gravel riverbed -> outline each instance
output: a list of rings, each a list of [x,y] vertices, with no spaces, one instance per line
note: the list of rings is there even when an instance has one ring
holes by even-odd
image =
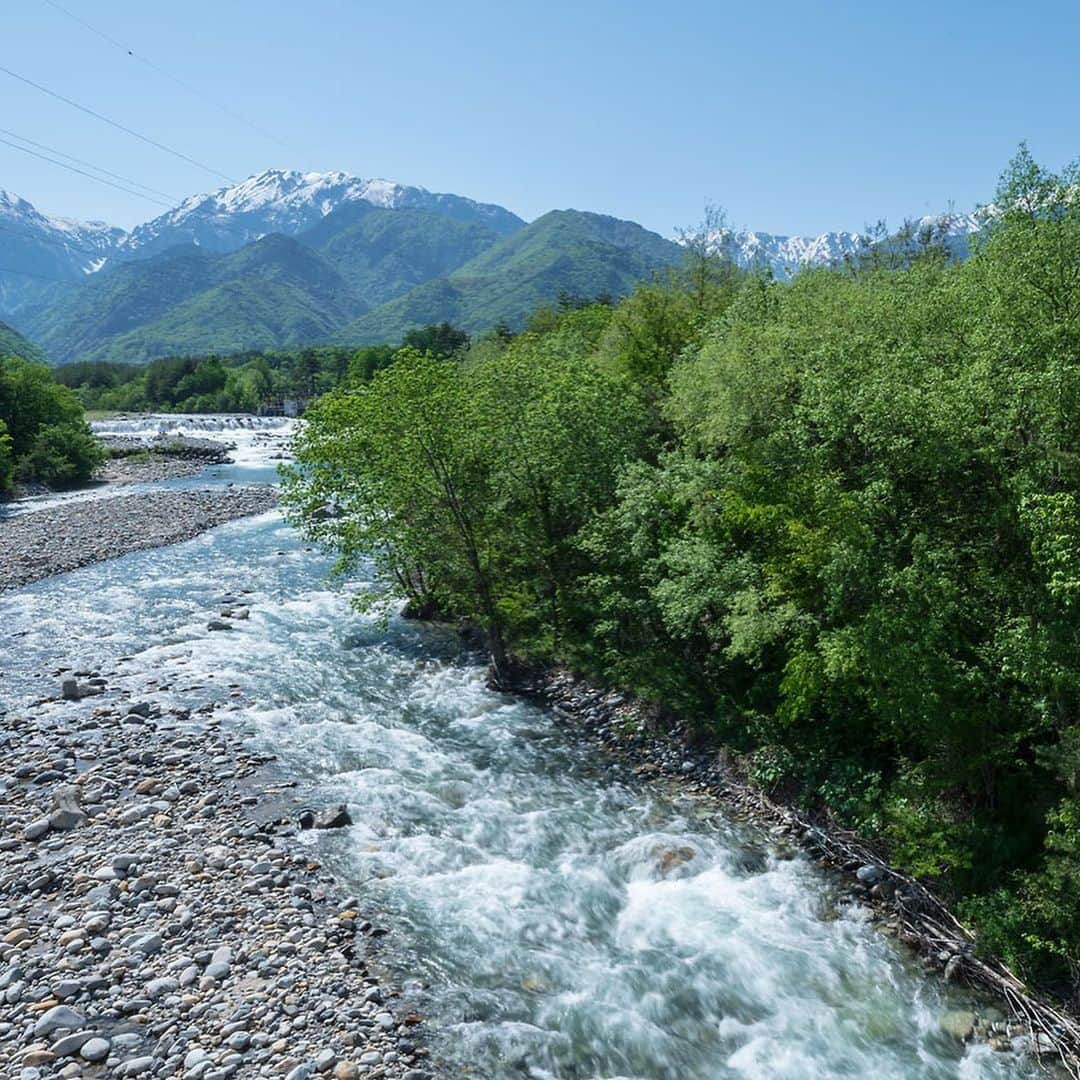
[[[341,896],[297,835],[301,827],[330,828],[349,824],[343,807],[320,808],[297,819],[280,793],[290,785],[274,772],[273,759],[245,752],[242,737],[219,718],[214,704],[168,711],[111,686],[100,672],[55,673],[64,697],[44,699],[4,718],[0,743],[0,1075],[30,1080],[58,1077],[173,1077],[218,1080],[233,1076],[427,1079],[416,1035],[419,1017],[408,1012],[370,966],[381,930],[366,920],[356,898]]]
[[[277,505],[277,490],[270,486],[192,491],[158,491],[65,503],[0,521],[0,591],[19,587],[40,579],[134,551],[178,543],[231,520],[267,511]]]

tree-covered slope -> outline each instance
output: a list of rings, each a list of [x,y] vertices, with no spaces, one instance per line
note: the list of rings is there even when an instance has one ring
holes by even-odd
[[[570,210],[550,212],[520,231],[505,237],[443,279],[432,280],[358,318],[338,334],[338,340],[349,343],[397,341],[412,327],[445,321],[453,322],[474,333],[501,323],[519,328],[537,307],[554,302],[562,293],[585,298],[605,294],[616,297],[628,294],[637,283],[682,260],[681,247],[633,223],[601,215]]]
[[[168,354],[274,347],[318,340],[367,308],[336,270],[314,251],[292,239],[273,234],[226,256],[206,255],[193,248],[177,249],[154,258],[120,266],[97,276],[55,308],[39,313],[33,324],[50,358],[61,362],[79,359],[145,361]]]
[[[302,242],[320,252],[362,298],[373,307],[384,303],[427,281],[447,275],[488,249],[499,240],[499,234],[485,224],[456,220],[431,210],[421,209],[388,210],[358,202],[348,204],[331,213],[312,229],[298,237]]]
[[[387,209],[359,200],[336,209],[297,239],[271,233],[229,254],[214,254],[192,244],[102,270],[51,304],[28,316],[22,326],[55,363],[89,360],[144,362],[166,355],[278,348],[332,341],[354,344],[400,341],[409,328],[447,321],[477,333],[500,323],[520,327],[535,309],[566,294],[581,297],[625,295],[640,281],[681,260],[681,248],[631,222],[578,211],[552,212],[510,235],[501,237],[486,224],[455,219],[426,208]]]
[[[26,360],[41,362],[45,359],[42,350],[17,331],[5,323],[0,322],[0,357],[7,356],[16,356]]]

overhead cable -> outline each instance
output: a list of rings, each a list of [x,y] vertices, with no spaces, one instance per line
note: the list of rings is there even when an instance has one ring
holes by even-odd
[[[210,104],[232,119],[250,128],[263,137],[276,143],[286,149],[292,150],[284,141],[254,122],[241,115],[225,104],[134,50],[54,0],[42,0],[49,6],[61,13],[87,30],[153,71],[172,82],[191,94]]]
[[[43,85],[0,65],[1,72],[107,124],[137,139],[209,173],[227,181],[231,184],[237,183],[234,179],[223,173],[160,142],[106,116]]]
[[[151,195],[146,194],[81,169],[23,146],[4,138],[0,137],[0,143],[88,178],[134,196],[171,209],[174,204]]]

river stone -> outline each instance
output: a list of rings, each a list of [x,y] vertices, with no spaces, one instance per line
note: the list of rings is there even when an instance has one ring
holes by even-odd
[[[941,1029],[946,1033],[961,1041],[967,1041],[974,1033],[976,1018],[974,1012],[967,1010],[951,1010],[943,1015],[940,1022]]]
[[[23,833],[24,838],[31,841],[36,840],[45,835],[51,827],[51,823],[48,817],[43,817],[33,821],[24,828]]]
[[[49,1034],[61,1028],[79,1029],[87,1023],[85,1017],[69,1007],[61,1004],[50,1009],[40,1017],[34,1027],[34,1034],[39,1037]]]
[[[210,1057],[206,1050],[200,1047],[195,1047],[186,1054],[183,1061],[184,1070],[190,1070],[204,1062],[210,1061]]]
[[[144,1056],[131,1059],[121,1065],[117,1070],[117,1075],[127,1077],[141,1075],[151,1070],[155,1063],[155,1059],[150,1056]]]
[[[178,989],[178,980],[168,977],[163,977],[148,981],[145,988],[147,996],[154,1002],[159,998]]]
[[[102,1061],[108,1057],[111,1048],[110,1043],[105,1038],[95,1037],[89,1039],[82,1047],[80,1051],[80,1056],[85,1060],[92,1063]]]
[[[57,788],[54,794],[54,810],[49,816],[49,822],[51,827],[58,830],[70,830],[84,825],[88,820],[86,813],[82,810],[79,800],[80,796],[79,789],[72,785],[65,785]]]
[[[134,939],[128,942],[128,947],[133,951],[141,952],[147,955],[153,955],[161,951],[162,945],[162,940],[159,934],[148,934],[140,935]]]
[[[86,1042],[93,1038],[93,1033],[84,1031],[64,1036],[51,1045],[51,1050],[57,1057],[64,1057],[76,1054]]]

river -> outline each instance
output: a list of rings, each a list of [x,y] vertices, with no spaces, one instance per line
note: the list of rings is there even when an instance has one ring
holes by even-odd
[[[329,585],[328,562],[273,513],[224,526],[183,545],[133,554],[0,595],[0,623],[5,629],[0,711],[54,689],[57,667],[82,663],[121,672],[116,680],[163,704],[226,700],[256,746],[273,752],[312,804],[346,800],[357,824],[344,831],[302,833],[303,841],[390,929],[384,959],[429,1022],[434,1076],[584,1080],[861,1077],[896,1078],[1006,1077],[1030,1072],[1017,1056],[961,1045],[940,1029],[941,1016],[967,1002],[919,969],[857,909],[835,910],[835,883],[807,860],[772,850],[766,837],[677,790],[613,770],[599,752],[572,743],[545,708],[485,689],[482,664],[447,633],[392,618],[385,622],[353,612],[348,597],[369,586],[365,578]],[[242,440],[238,464],[213,470],[212,484],[265,479],[276,442],[208,419],[198,433]],[[207,632],[224,593],[244,591],[251,617],[232,633]],[[664,854],[675,848],[693,855],[664,873]]]

